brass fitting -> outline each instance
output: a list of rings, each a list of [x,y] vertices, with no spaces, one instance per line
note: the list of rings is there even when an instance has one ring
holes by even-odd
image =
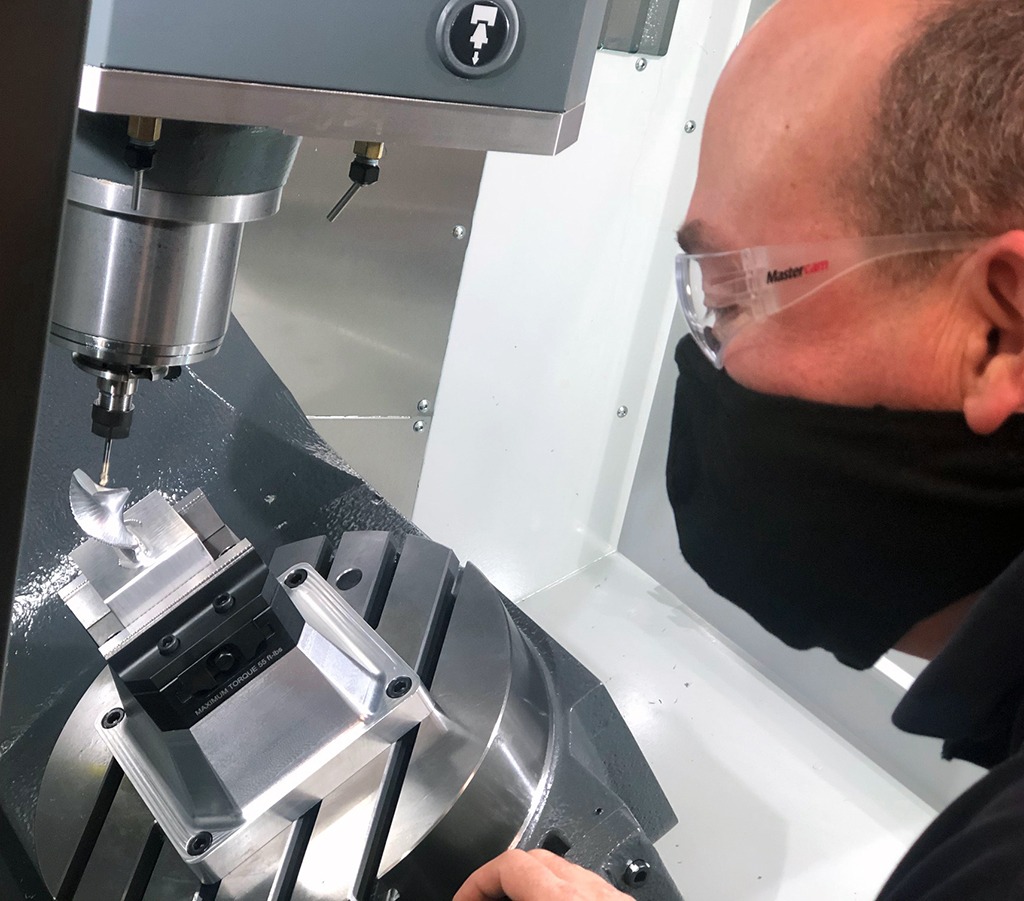
[[[383,158],[385,151],[385,145],[381,142],[371,142],[357,141],[354,145],[354,154],[367,159],[379,161]]]
[[[158,117],[133,116],[128,118],[128,133],[130,140],[141,143],[156,143],[160,138],[162,123],[162,119]]]

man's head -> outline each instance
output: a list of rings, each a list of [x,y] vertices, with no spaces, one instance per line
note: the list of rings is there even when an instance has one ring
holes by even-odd
[[[968,232],[978,237],[960,250],[898,256],[856,269],[767,319],[747,323],[724,350],[725,376],[695,362],[694,347],[683,347],[668,481],[684,553],[709,583],[796,647],[822,646],[863,667],[918,622],[944,618],[943,634],[965,614],[960,598],[979,590],[1024,548],[1024,430],[1015,414],[1024,410],[1024,2],[1010,0],[780,0],[743,41],[720,80],[706,123],[697,187],[680,238],[685,252],[696,253],[885,236]]]
[[[729,348],[725,368],[740,383],[760,391],[859,406],[879,404],[901,409],[962,410],[975,432],[990,433],[1024,404],[1024,230],[1024,177],[1024,5],[1014,0],[868,0],[854,4],[833,0],[781,0],[748,35],[726,68],[708,114],[697,187],[687,222],[700,222],[709,248],[684,248],[692,252],[820,241],[841,237],[971,231],[987,237],[972,253],[910,256],[844,277],[812,298],[746,330]]]

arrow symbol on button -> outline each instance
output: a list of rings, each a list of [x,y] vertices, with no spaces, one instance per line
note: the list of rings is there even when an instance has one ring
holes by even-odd
[[[473,45],[478,51],[489,42],[486,23],[480,22],[477,26],[475,31],[470,40]]]

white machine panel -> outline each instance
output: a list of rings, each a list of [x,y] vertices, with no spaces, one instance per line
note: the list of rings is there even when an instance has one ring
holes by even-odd
[[[504,592],[520,598],[594,561],[615,548],[674,302],[673,237],[685,210],[696,168],[702,118],[721,65],[743,32],[749,3],[700,0],[680,9],[669,53],[661,60],[607,53],[597,55],[581,142],[552,161],[493,154],[488,158],[441,381],[414,518],[423,529],[475,561]]]

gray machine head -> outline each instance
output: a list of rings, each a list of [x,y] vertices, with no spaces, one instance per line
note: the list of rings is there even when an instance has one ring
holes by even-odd
[[[107,441],[101,484],[106,484],[111,440],[128,437],[138,381],[176,377],[181,368],[216,354],[227,331],[243,224],[275,214],[301,135],[347,137],[358,143],[348,173],[352,183],[329,217],[332,221],[359,189],[380,177],[384,141],[463,149],[556,153],[576,140],[606,0],[451,0],[427,3],[405,0],[372,11],[356,0],[331,3],[328,15],[316,0],[286,4],[232,0],[211,4],[198,0],[98,0],[93,4],[55,296],[52,335],[98,383],[92,431]],[[335,199],[324,197],[325,213]]]

